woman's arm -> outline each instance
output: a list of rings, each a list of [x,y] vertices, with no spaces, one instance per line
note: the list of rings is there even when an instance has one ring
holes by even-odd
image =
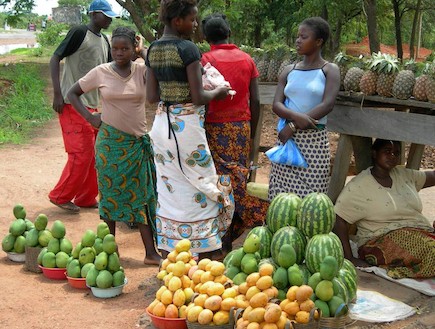
[[[370,266],[366,262],[358,258],[353,257],[351,248],[349,240],[349,236],[348,232],[349,228],[349,224],[343,219],[340,216],[336,215],[336,220],[335,225],[333,231],[340,239],[343,247],[344,253],[344,257],[349,260],[356,266],[365,267]]]
[[[149,66],[146,71],[146,97],[148,102],[152,104],[160,101],[160,99],[159,84],[157,78],[156,78],[153,70]]]
[[[99,128],[101,124],[101,115],[99,114],[95,115],[91,114],[81,100],[80,96],[84,93],[77,81],[70,89],[67,94],[67,96],[75,110],[87,121],[95,128]]]
[[[191,93],[192,101],[195,105],[205,105],[209,103],[212,99],[220,100],[226,98],[230,89],[229,87],[219,87],[209,91],[203,89],[202,80],[202,73],[201,69],[202,67],[199,61],[194,61],[186,67],[186,70]]]

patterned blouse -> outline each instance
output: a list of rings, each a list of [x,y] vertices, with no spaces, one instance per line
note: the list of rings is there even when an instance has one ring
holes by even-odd
[[[188,103],[192,101],[190,91],[187,75],[186,68],[189,64],[200,60],[201,56],[200,52],[197,46],[192,41],[176,38],[163,38],[155,41],[150,45],[145,63],[148,67],[152,69],[159,83],[160,91],[160,97],[161,101],[176,104]]]

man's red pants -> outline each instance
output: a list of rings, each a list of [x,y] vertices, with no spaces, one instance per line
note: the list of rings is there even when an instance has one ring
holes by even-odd
[[[49,194],[49,199],[56,204],[63,204],[72,201],[78,206],[85,207],[89,207],[96,204],[96,198],[98,194],[97,178],[95,168],[95,141],[98,130],[94,129],[70,104],[65,104],[62,112],[59,116],[59,121],[61,126],[65,149],[68,154],[68,159],[58,182],[54,188]],[[97,111],[94,109],[88,109],[91,113]]]

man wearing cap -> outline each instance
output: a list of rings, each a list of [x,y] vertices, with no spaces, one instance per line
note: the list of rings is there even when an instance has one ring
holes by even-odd
[[[66,96],[71,86],[93,68],[103,63],[111,61],[110,45],[107,37],[100,31],[109,27],[114,17],[120,17],[112,9],[109,3],[105,0],[94,0],[89,6],[90,24],[77,26],[70,29],[65,38],[57,48],[50,60],[50,66],[52,82],[54,93],[53,108],[58,114],[62,132],[65,149],[68,155],[68,159],[58,182],[49,195],[50,202],[63,209],[72,212],[79,212],[81,207],[94,208],[98,207],[97,197],[98,191],[95,167],[95,139],[97,131],[73,108]],[[95,112],[99,102],[99,96],[97,90],[81,95],[82,100],[90,112]],[[62,76],[60,80],[60,62],[65,59]]]

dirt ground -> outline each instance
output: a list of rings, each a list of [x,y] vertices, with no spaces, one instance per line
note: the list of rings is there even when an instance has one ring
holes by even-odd
[[[145,307],[152,301],[159,284],[155,278],[157,268],[143,266],[144,251],[139,232],[120,223],[117,228],[116,238],[121,256],[121,263],[125,270],[128,282],[122,295],[111,299],[99,299],[94,297],[90,291],[71,288],[66,281],[52,281],[39,274],[26,271],[22,265],[8,260],[4,252],[0,252],[0,328],[20,329],[61,328],[153,328],[145,314]],[[67,230],[66,237],[76,244],[87,229],[95,230],[99,222],[97,210],[83,210],[78,214],[69,214],[55,207],[48,201],[47,194],[57,181],[66,159],[58,122],[54,119],[38,130],[29,144],[4,146],[0,148],[0,238],[7,234],[9,225],[13,218],[12,209],[15,204],[20,203],[26,208],[29,219],[34,220],[39,213],[47,214],[50,228],[53,221],[59,219],[64,222]],[[419,314],[405,320],[387,324],[378,325],[357,322],[352,324],[347,328],[414,328],[434,328],[435,319],[430,317],[434,310],[434,300],[425,296],[369,274],[361,273],[361,287],[380,291],[390,297],[399,299],[419,309]],[[268,114],[265,121],[270,128],[263,134],[262,144],[267,143],[274,139],[274,117]],[[257,181],[267,181],[268,168],[266,160],[262,159],[262,166],[258,173]],[[15,58],[0,56],[0,63],[11,62]],[[427,203],[434,198],[428,196]],[[51,89],[46,91],[51,96]]]

